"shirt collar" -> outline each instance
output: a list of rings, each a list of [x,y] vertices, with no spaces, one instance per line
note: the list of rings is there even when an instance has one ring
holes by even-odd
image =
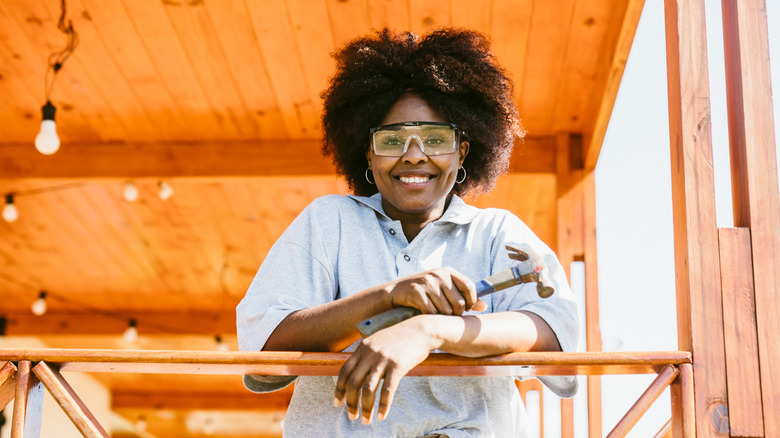
[[[475,218],[479,211],[476,207],[467,204],[458,196],[453,193],[448,207],[442,216],[434,223],[451,223],[459,225],[464,225],[468,224]],[[390,219],[386,214],[382,208],[381,195],[377,193],[370,197],[366,197],[351,195],[348,196],[358,202],[374,210],[385,218]]]

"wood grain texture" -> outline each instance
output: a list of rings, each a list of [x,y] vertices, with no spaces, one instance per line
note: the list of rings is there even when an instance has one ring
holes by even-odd
[[[45,361],[40,361],[33,369],[33,371],[69,418],[85,438],[107,438],[110,436],[93,415],[73,389],[57,370],[51,367]]]
[[[724,331],[728,397],[729,428],[731,436],[748,437],[758,437],[764,434],[761,382],[758,346],[756,330],[756,313],[753,284],[753,260],[751,255],[750,236],[749,230],[744,228],[719,229]]]
[[[749,228],[753,255],[753,274],[761,381],[761,393],[764,410],[764,432],[767,437],[780,437],[780,419],[775,413],[780,405],[780,371],[773,365],[780,362],[780,321],[777,317],[780,307],[780,201],[777,176],[776,138],[773,114],[766,11],[765,0],[743,1],[723,0],[724,40],[732,182],[732,194],[735,226]]]
[[[43,388],[36,376],[31,373],[31,365],[30,361],[19,361],[17,377],[17,382],[10,436],[13,438],[38,438],[40,434],[43,406]]]
[[[667,62],[672,178],[672,194],[679,349],[690,350],[695,358],[694,368],[697,432],[705,436],[726,436],[728,428],[713,420],[717,410],[724,408],[727,400],[719,259],[715,213],[714,179],[712,165],[712,149],[704,8],[704,2],[700,0],[665,0]]]

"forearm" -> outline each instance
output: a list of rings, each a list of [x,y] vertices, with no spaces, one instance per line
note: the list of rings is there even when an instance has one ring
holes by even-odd
[[[537,351],[560,351],[561,347],[555,334],[547,323],[536,314],[522,312],[504,312],[489,314],[470,315],[461,317],[440,315],[421,315],[414,318],[421,318],[422,331],[432,338],[433,345],[439,350],[457,355],[471,357],[479,357],[514,352]]]
[[[268,339],[263,349],[267,351],[340,351],[353,343],[359,336],[356,325],[359,321],[391,309],[392,303],[387,285],[380,285],[340,299],[321,305],[296,311],[287,316],[277,327]]]

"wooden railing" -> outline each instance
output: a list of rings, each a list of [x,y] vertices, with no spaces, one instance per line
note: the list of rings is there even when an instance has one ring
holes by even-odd
[[[127,350],[26,349],[0,349],[0,409],[15,398],[11,434],[12,438],[39,436],[43,392],[41,386],[45,387],[78,429],[86,437],[105,437],[109,435],[64,378],[60,372],[140,373],[183,374],[335,375],[348,357],[348,353],[172,351]],[[519,353],[483,358],[466,358],[445,354],[432,354],[408,375],[487,376],[515,376],[657,374],[657,377],[607,437],[624,437],[667,386],[672,385],[673,418],[666,427],[676,437],[695,437],[691,355],[687,352],[667,352],[571,353]],[[669,436],[663,430],[659,436]]]

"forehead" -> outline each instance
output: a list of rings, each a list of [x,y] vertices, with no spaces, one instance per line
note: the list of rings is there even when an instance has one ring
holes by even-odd
[[[382,125],[412,121],[422,121],[447,122],[440,115],[431,108],[423,99],[416,95],[412,94],[405,94],[393,105],[382,120]]]

